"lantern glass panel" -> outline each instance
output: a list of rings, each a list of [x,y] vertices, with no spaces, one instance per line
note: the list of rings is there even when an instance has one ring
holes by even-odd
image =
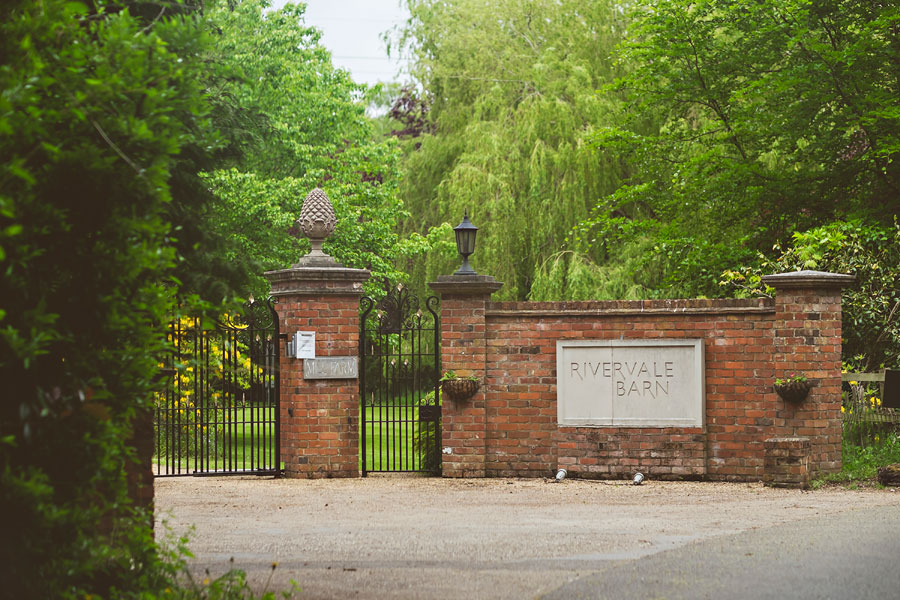
[[[457,245],[458,250],[461,255],[470,255],[474,253],[475,245],[475,241],[477,230],[473,229],[461,229],[456,231]]]

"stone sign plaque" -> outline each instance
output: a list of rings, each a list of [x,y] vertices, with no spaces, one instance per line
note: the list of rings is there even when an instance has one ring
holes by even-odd
[[[358,377],[358,357],[323,357],[311,359],[305,359],[303,365],[304,372],[303,375],[304,379],[354,379]]]
[[[557,340],[557,417],[559,426],[618,427],[703,427],[705,418],[704,347],[701,339],[678,340]]]

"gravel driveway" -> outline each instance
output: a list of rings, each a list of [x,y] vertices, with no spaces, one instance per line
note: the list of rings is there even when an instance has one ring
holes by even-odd
[[[285,589],[292,578],[300,585],[299,598],[535,598],[582,578],[595,576],[613,561],[630,561],[709,538],[876,506],[900,506],[900,493],[892,489],[854,491],[832,488],[810,492],[764,488],[761,484],[745,484],[647,481],[641,487],[622,482],[503,479],[456,480],[433,478],[372,476],[353,480],[305,480],[205,477],[155,480],[158,537],[164,537],[166,528],[179,535],[192,529],[189,547],[196,557],[190,564],[201,574],[207,567],[215,577],[226,571],[233,556],[235,567],[245,570],[255,587],[261,588],[270,574],[272,561],[279,563],[269,589]]]

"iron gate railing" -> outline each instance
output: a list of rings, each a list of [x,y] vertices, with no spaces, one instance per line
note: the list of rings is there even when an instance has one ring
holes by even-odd
[[[418,298],[400,284],[377,303],[367,296],[361,299],[360,365],[360,469],[363,476],[371,472],[419,472],[440,473],[441,456],[440,451],[440,327],[437,309],[438,298],[430,297],[425,302],[426,313],[420,309]]]
[[[155,451],[154,462],[155,476],[253,474],[258,475],[278,475],[280,471],[279,364],[280,354],[278,317],[270,300],[247,304],[243,315],[226,319],[213,328],[204,328],[200,319],[184,317],[171,321],[167,336],[173,350],[162,367],[169,380],[166,389],[157,396],[154,417]]]

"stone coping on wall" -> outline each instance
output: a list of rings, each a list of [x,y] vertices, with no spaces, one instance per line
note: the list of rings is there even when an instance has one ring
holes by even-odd
[[[555,317],[634,316],[651,316],[664,314],[695,315],[728,314],[773,314],[775,310],[774,300],[770,298],[757,298],[753,299],[697,299],[614,301],[548,302],[492,302],[487,306],[486,317],[540,317],[551,316]]]
[[[767,275],[761,278],[761,282],[777,289],[794,288],[818,288],[822,289],[847,287],[857,279],[854,275],[807,270],[790,272]]]

